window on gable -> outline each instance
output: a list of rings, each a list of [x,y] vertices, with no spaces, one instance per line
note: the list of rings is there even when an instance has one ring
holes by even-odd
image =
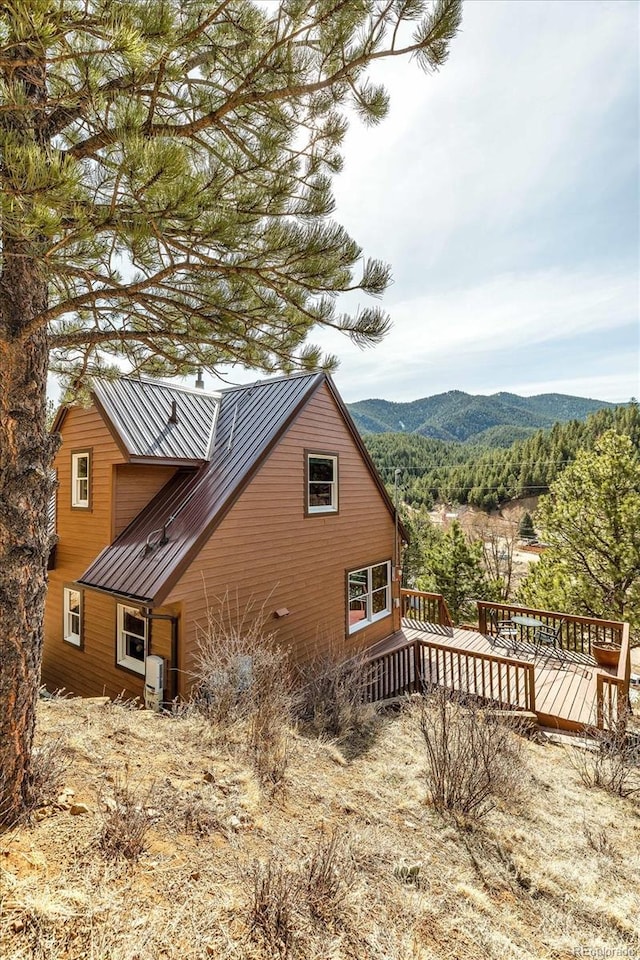
[[[307,457],[307,510],[308,514],[338,512],[338,456],[310,453]]]
[[[390,614],[391,610],[391,561],[381,563],[355,570],[348,573],[348,600],[349,604],[348,619],[348,632],[352,633]]]
[[[63,637],[65,641],[76,646],[81,646],[82,638],[82,621],[81,594],[78,589],[64,587]]]
[[[90,480],[90,456],[89,452],[72,453],[72,478],[71,482],[72,492],[71,498],[72,502],[72,507],[81,508],[89,508]]]
[[[144,675],[148,638],[148,621],[142,617],[140,611],[136,608],[118,604],[117,609],[117,664]]]

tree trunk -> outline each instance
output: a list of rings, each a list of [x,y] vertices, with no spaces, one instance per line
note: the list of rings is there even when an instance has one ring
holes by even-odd
[[[38,328],[26,339],[20,336],[27,323],[46,309],[47,289],[38,264],[24,244],[11,243],[5,236],[2,253],[2,272],[0,283],[0,705],[0,822],[11,823],[21,814],[28,796],[31,753],[40,676],[47,563],[49,544],[47,505],[53,485],[49,472],[54,446],[46,430],[46,392],[48,357],[47,332],[44,326]]]

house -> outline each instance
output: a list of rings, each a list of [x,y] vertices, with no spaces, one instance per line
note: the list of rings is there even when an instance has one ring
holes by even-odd
[[[394,566],[399,526],[392,503],[332,379],[322,372],[274,379],[212,393],[161,382],[125,378],[95,382],[90,407],[61,407],[53,427],[63,438],[54,465],[59,483],[50,515],[59,539],[50,563],[42,679],[49,689],[64,689],[77,695],[142,696],[146,659],[151,655],[164,659],[164,699],[187,694],[193,672],[198,624],[206,620],[207,606],[228,591],[239,608],[264,601],[277,638],[300,662],[339,646],[345,656],[378,642],[400,629],[399,585]]]

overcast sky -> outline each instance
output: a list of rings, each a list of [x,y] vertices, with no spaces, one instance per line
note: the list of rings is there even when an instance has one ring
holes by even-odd
[[[554,391],[622,402],[639,393],[639,169],[639,3],[622,0],[466,0],[461,31],[451,46],[450,58],[438,75],[424,76],[415,63],[393,62],[376,71],[391,93],[391,115],[373,131],[353,123],[345,144],[346,168],[336,181],[337,215],[368,254],[391,262],[395,282],[383,299],[395,326],[383,345],[364,352],[335,336],[321,338],[342,359],[336,381],[347,402],[373,396],[404,401],[453,389],[486,394],[504,389],[525,395]]]

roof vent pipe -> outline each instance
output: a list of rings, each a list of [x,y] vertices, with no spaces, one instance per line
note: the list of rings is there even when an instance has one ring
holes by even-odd
[[[171,412],[168,422],[171,423],[178,423],[177,408],[177,401],[172,399]]]
[[[200,365],[197,368],[197,376],[195,386],[198,389],[204,389],[205,384],[202,378],[203,369]]]

